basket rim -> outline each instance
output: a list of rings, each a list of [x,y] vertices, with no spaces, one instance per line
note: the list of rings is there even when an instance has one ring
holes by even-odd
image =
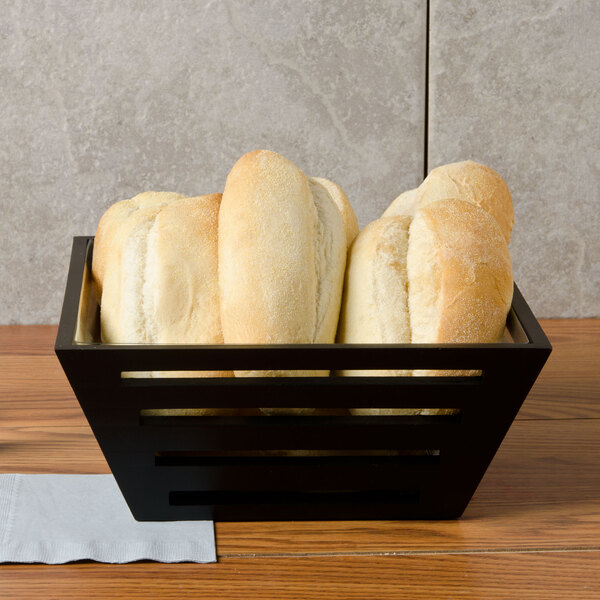
[[[75,341],[82,289],[86,269],[91,269],[91,260],[94,236],[74,236],[62,310],[55,345],[55,351],[98,352],[118,353],[134,351],[146,354],[168,351],[185,352],[197,351],[224,354],[272,353],[274,352],[295,353],[299,352],[349,354],[356,352],[372,351],[376,354],[394,351],[446,352],[459,350],[484,352],[490,350],[498,351],[533,350],[544,350],[550,352],[552,348],[551,344],[515,282],[512,304],[509,313],[509,319],[514,319],[516,327],[520,329],[528,341],[524,342],[422,344],[348,344],[344,343],[268,344],[219,344],[120,344],[100,342],[83,342]]]

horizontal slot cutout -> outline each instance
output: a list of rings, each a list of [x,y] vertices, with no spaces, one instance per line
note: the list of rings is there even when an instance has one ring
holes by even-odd
[[[183,466],[275,466],[279,464],[305,466],[312,466],[376,464],[440,464],[440,449],[414,450],[318,450],[283,449],[281,450],[244,450],[222,451],[163,451],[155,453],[155,466],[160,467]]]
[[[456,370],[440,369],[414,370],[412,374],[404,375],[382,374],[381,370],[377,368],[370,369],[360,369],[360,374],[354,375],[340,376],[333,373],[329,375],[307,375],[305,371],[286,371],[287,376],[275,378],[277,382],[290,378],[297,378],[316,377],[324,379],[348,379],[356,377],[400,378],[409,380],[413,377],[426,378],[435,378],[444,377],[461,383],[466,379],[470,383],[482,379],[484,371],[476,369],[466,369]],[[152,371],[130,370],[128,371],[121,371],[120,376],[125,383],[135,384],[135,380],[150,380],[158,382],[165,380],[187,379],[216,380],[243,385],[244,382],[252,381],[255,377],[240,376],[236,377],[223,377],[215,375],[216,371],[186,370],[170,370]],[[251,371],[242,371],[236,370],[236,373],[251,373]],[[274,378],[266,378],[272,380]]]
[[[216,371],[212,370],[203,371],[197,370],[174,370],[144,371],[135,370],[127,371],[121,371],[120,375],[122,380],[149,379],[157,380],[172,379],[216,379],[231,380],[231,377],[222,377],[215,375]]]
[[[278,417],[300,417],[304,419],[330,417],[346,417],[403,418],[412,419],[419,417],[419,422],[444,423],[459,423],[462,416],[462,410],[457,408],[358,408],[346,409],[324,408],[317,409],[289,408],[285,407],[261,409],[244,407],[245,408],[164,408],[144,409],[140,410],[140,425],[181,425],[190,424],[201,419],[219,419],[236,417],[276,419]]]
[[[247,491],[170,491],[169,496],[169,505],[174,506],[231,505],[247,505],[258,504],[262,505],[279,504],[346,504],[359,503],[400,504],[415,504],[419,502],[419,493],[414,491],[382,490],[346,490],[340,491],[318,490],[294,491],[289,492],[273,491],[251,492]]]

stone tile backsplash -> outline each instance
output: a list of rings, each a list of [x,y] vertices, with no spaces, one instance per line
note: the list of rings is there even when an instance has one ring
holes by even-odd
[[[600,3],[590,0],[563,0],[559,2],[508,0],[485,3],[475,0],[431,1],[430,21],[429,122],[428,167],[469,158],[492,165],[507,180],[515,208],[515,226],[511,246],[515,280],[537,316],[556,317],[600,316]]]
[[[58,322],[72,235],[93,235],[100,215],[111,203],[151,188],[194,194],[221,191],[229,168],[243,152],[266,147],[283,153],[309,174],[331,177],[345,189],[363,226],[377,217],[400,192],[420,184],[425,166],[426,6],[425,0],[345,2],[211,0],[207,2],[114,0],[79,3],[68,0],[16,2],[0,0],[0,54],[2,58],[0,108],[0,211],[0,324]],[[505,177],[513,194],[517,220],[511,249],[517,282],[538,316],[600,316],[598,215],[600,167],[598,117],[600,5],[592,1],[480,3],[475,0],[446,2],[430,0],[428,166],[469,158],[489,163]]]

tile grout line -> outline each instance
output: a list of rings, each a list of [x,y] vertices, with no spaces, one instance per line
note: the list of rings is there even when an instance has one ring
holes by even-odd
[[[423,180],[428,176],[428,148],[429,126],[429,64],[430,42],[430,6],[431,0],[427,0],[426,7],[426,21],[425,44],[425,67],[424,114],[424,151],[423,174]]]

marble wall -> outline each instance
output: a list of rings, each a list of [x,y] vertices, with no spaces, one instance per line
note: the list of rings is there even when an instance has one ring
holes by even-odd
[[[425,167],[468,157],[488,163],[505,176],[513,194],[517,220],[512,250],[516,279],[538,316],[600,316],[598,213],[600,168],[598,118],[600,5],[592,0],[548,2],[430,0],[428,128],[425,123],[427,2],[420,0],[313,1],[305,0],[96,0],[84,3],[67,0],[0,0],[0,183],[0,323],[54,323],[58,321],[72,235],[93,235],[100,215],[113,202],[152,188],[196,194],[222,190],[227,172],[242,153],[260,147],[280,151],[308,173],[333,178],[345,189],[363,225],[376,218],[397,194],[420,183]]]

